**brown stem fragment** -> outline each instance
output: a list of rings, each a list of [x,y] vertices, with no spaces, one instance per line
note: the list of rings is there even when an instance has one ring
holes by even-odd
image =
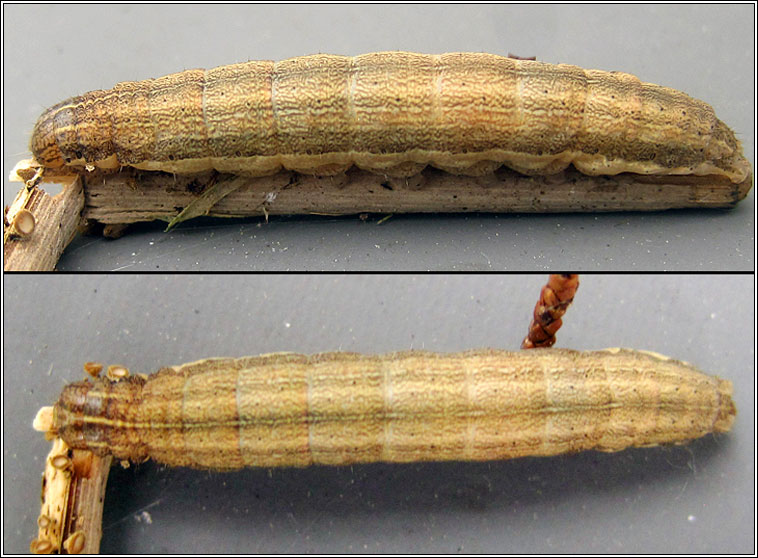
[[[579,285],[578,274],[551,274],[547,283],[541,290],[540,297],[535,307],[528,333],[522,343],[521,348],[525,349],[551,347],[556,341],[555,335],[562,325],[562,317],[572,302]]]

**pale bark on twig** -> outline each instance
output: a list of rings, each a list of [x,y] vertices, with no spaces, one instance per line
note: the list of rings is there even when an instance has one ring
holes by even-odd
[[[480,178],[454,175],[430,168],[411,178],[392,178],[352,168],[347,174],[331,177],[318,177],[286,171],[267,177],[252,178],[206,173],[189,177],[162,173],[125,170],[115,174],[93,174],[86,176],[84,217],[107,225],[159,220],[171,221],[184,210],[186,216],[205,215],[223,217],[237,217],[290,214],[322,214],[470,212],[509,213],[640,211],[653,211],[676,208],[729,208],[745,197],[752,184],[752,176],[740,185],[719,177],[618,175],[614,176],[592,177],[570,170],[555,175],[528,177],[505,168]]]
[[[25,186],[21,189],[5,214],[4,249],[4,270],[9,271],[50,271],[54,269],[63,251],[74,237],[81,222],[81,212],[84,206],[84,196],[82,180],[78,175],[69,175],[63,179],[64,186],[62,192],[55,196],[49,196],[39,185]],[[22,236],[15,229],[14,222],[18,216],[24,214],[33,216],[33,224],[31,232]]]
[[[286,171],[258,178],[219,174],[213,171],[191,176],[183,176],[125,168],[116,173],[86,172],[81,175],[68,175],[46,169],[41,179],[66,183],[63,192],[52,198],[34,183],[40,180],[41,168],[32,161],[21,161],[14,170],[15,178],[28,181],[6,213],[4,254],[6,271],[54,269],[60,255],[83,223],[106,225],[102,232],[107,236],[119,236],[127,224],[157,220],[168,221],[169,227],[196,216],[239,217],[298,214],[323,215],[347,215],[369,213],[541,213],[564,212],[653,211],[677,208],[731,208],[746,196],[752,185],[752,175],[739,185],[723,177],[711,176],[647,176],[631,174],[591,177],[571,169],[555,175],[528,177],[503,167],[485,176],[473,177],[449,174],[430,167],[410,178],[394,178],[353,168],[343,175],[321,177]],[[19,217],[25,217],[27,227],[31,213],[34,231],[25,235]]]
[[[30,543],[30,550],[35,553],[90,554],[98,553],[102,532],[102,518],[106,484],[113,457],[99,457],[87,450],[72,450],[59,438],[55,438],[52,449],[46,461],[46,468],[43,476],[41,512],[38,521],[38,536]]]

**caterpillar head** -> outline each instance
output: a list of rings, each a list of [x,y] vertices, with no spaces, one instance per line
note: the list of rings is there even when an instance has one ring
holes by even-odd
[[[45,168],[61,168],[67,163],[66,159],[71,160],[71,156],[64,156],[61,145],[70,150],[71,143],[76,141],[75,117],[70,98],[46,110],[39,118],[33,130],[30,145],[30,149],[36,161]]]

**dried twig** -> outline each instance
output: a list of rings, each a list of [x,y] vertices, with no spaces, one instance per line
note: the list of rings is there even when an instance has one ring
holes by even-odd
[[[752,183],[751,176],[743,184],[734,184],[722,177],[647,176],[628,174],[612,176],[590,177],[571,169],[552,176],[525,176],[506,168],[482,177],[459,176],[428,168],[418,175],[407,178],[393,178],[352,168],[344,175],[321,177],[285,171],[266,177],[250,178],[208,173],[191,176],[183,176],[157,172],[139,172],[129,168],[114,174],[91,173],[85,176],[85,205],[82,217],[105,224],[124,224],[144,221],[163,220],[176,224],[187,216],[204,215],[220,217],[239,217],[300,214],[347,215],[366,213],[459,213],[463,212],[522,213],[635,211],[655,211],[676,208],[731,208],[748,193]]]
[[[41,189],[36,176],[29,179],[5,213],[4,242],[4,271],[50,271],[54,269],[64,249],[74,237],[81,222],[81,213],[84,203],[83,183],[79,175],[68,175],[60,178],[64,185],[61,193],[55,196],[51,196]]]
[[[571,169],[554,175],[528,177],[503,167],[486,176],[474,177],[454,175],[430,167],[410,178],[393,178],[352,168],[344,175],[321,177],[285,171],[267,177],[253,178],[207,172],[190,176],[141,171],[130,168],[108,174],[97,171],[76,175],[54,175],[55,171],[41,169],[35,161],[21,161],[11,176],[27,183],[6,213],[5,244],[5,270],[52,270],[65,247],[83,223],[104,225],[103,234],[118,237],[129,223],[162,220],[175,224],[193,216],[238,217],[295,214],[328,215],[469,212],[524,213],[631,211],[655,211],[674,208],[731,208],[746,196],[752,185],[752,175],[740,184],[734,184],[724,177],[708,176],[647,176],[630,174],[590,177]],[[41,189],[42,179],[66,183],[63,192],[52,198]]]
[[[556,341],[555,334],[562,325],[562,317],[572,302],[579,285],[578,274],[551,274],[547,284],[542,288],[539,299],[535,307],[532,321],[529,328],[528,334],[522,342],[521,349],[527,349],[545,347],[551,347]]]
[[[52,449],[47,459],[45,471],[43,475],[41,512],[38,521],[38,537],[31,542],[30,551],[34,553],[91,554],[98,553],[102,531],[102,518],[105,488],[112,460],[111,456],[99,457],[89,451],[71,449],[61,438],[55,438]]]

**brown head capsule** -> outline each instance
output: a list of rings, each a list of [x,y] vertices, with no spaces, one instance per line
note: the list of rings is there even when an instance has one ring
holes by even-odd
[[[64,101],[43,112],[34,129],[30,146],[36,160],[47,168],[63,167],[116,169],[127,165],[140,169],[189,174],[209,170],[256,176],[270,175],[282,168],[312,174],[335,175],[354,165],[372,172],[401,177],[417,174],[428,164],[455,174],[482,175],[504,165],[525,174],[552,175],[572,164],[581,172],[592,176],[622,173],[725,176],[735,183],[743,183],[751,169],[733,132],[715,116],[712,106],[673,89],[643,82],[631,75],[480,53],[421,54],[405,52],[381,52],[352,57],[321,54],[280,61],[254,61],[206,70],[190,70],[151,80],[121,83],[109,90],[93,91]]]
[[[87,380],[71,384],[65,388],[58,402],[53,408],[53,418],[50,430],[62,438],[73,449],[87,449],[98,455],[112,453],[112,447],[119,447],[116,434],[112,440],[110,435],[112,431],[120,432],[116,421],[117,417],[129,417],[138,406],[140,388],[145,383],[144,379],[137,377],[127,377],[119,381],[111,381],[100,377],[92,381]],[[131,438],[125,441],[128,445],[132,440]]]
[[[649,353],[620,349],[586,352],[557,349],[536,349],[518,352],[483,350],[452,354],[437,354],[420,351],[371,356],[348,353],[327,353],[314,355],[276,354],[236,359],[210,359],[162,370],[145,380],[136,376],[114,383],[101,380],[80,382],[66,387],[55,407],[53,428],[70,446],[137,462],[149,458],[168,465],[218,469],[391,461],[495,460],[526,456],[545,456],[590,449],[613,452],[629,447],[684,442],[710,433],[730,430],[735,414],[730,382],[705,375],[688,364]]]

